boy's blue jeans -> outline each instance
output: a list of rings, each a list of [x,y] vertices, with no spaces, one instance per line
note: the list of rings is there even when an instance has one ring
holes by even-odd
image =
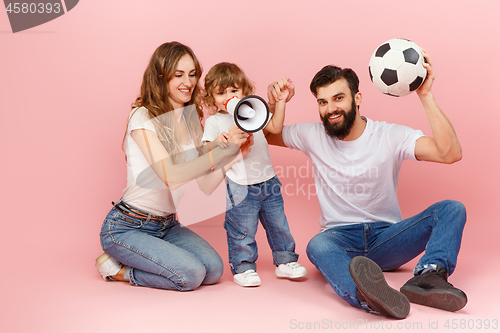
[[[258,257],[258,249],[255,239],[259,218],[265,230],[268,242],[272,251],[274,265],[290,262],[297,261],[298,256],[295,252],[295,243],[290,231],[284,211],[284,205],[281,193],[281,183],[276,175],[267,181],[252,185],[240,185],[227,178],[226,201],[226,210],[224,226],[227,232],[228,247],[230,267],[233,274],[242,273],[249,269],[256,269],[256,261]]]
[[[307,254],[310,260],[324,276],[330,285],[339,296],[353,306],[362,308],[356,296],[356,286],[349,272],[349,261],[356,256],[365,256],[376,262],[384,272],[393,270],[408,262],[420,254],[425,250],[425,254],[419,260],[414,270],[415,275],[431,264],[442,264],[451,276],[456,265],[466,218],[465,207],[459,202],[448,200],[436,203],[417,215],[394,224],[382,222],[359,223],[330,228],[312,238],[307,247]]]

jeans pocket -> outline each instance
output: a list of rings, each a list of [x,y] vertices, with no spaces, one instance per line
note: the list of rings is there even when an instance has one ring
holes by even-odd
[[[137,229],[141,228],[143,226],[143,222],[141,219],[129,217],[129,216],[120,213],[117,216],[111,223],[117,226],[122,226],[130,228]]]
[[[227,232],[228,236],[234,239],[239,240],[240,240],[244,239],[247,235],[247,233],[246,229],[240,226],[236,223],[228,219],[226,219],[224,223],[224,227]]]
[[[248,191],[248,187],[249,186],[237,184],[229,179],[227,180],[226,191],[226,197],[227,207],[225,208],[229,209],[233,206],[236,206],[246,198]]]

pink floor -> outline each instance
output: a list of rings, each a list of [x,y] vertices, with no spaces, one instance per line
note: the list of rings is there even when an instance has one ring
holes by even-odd
[[[305,249],[308,240],[316,233],[317,223],[310,223],[310,227],[301,227],[299,232],[295,232],[299,223],[305,223],[307,212],[297,212],[288,218],[296,240],[299,260],[310,273],[301,281],[282,280],[275,277],[270,253],[263,230],[259,229],[257,242],[260,246],[258,268],[263,284],[257,288],[243,288],[234,284],[228,266],[224,231],[219,216],[190,227],[210,242],[225,260],[225,273],[217,285],[201,287],[193,292],[177,292],[130,286],[126,283],[103,281],[93,267],[93,261],[101,252],[94,235],[91,251],[64,252],[54,248],[44,249],[44,258],[51,258],[33,262],[36,274],[19,276],[11,289],[8,281],[4,280],[3,295],[8,301],[3,311],[2,332],[186,332],[276,332],[353,330],[358,331],[379,331],[383,328],[398,331],[425,332],[433,329],[459,331],[474,331],[467,328],[490,327],[486,331],[498,330],[500,315],[498,300],[498,289],[493,287],[497,280],[496,276],[500,271],[496,266],[498,260],[491,257],[475,258],[484,248],[471,236],[465,235],[457,271],[449,281],[466,291],[469,301],[466,307],[456,314],[412,304],[410,315],[404,320],[397,321],[363,312],[344,303],[332,290],[321,275],[306,258]],[[386,279],[391,286],[398,288],[410,277],[415,260],[396,271],[386,274]],[[47,256],[47,251],[52,251],[52,256]]]

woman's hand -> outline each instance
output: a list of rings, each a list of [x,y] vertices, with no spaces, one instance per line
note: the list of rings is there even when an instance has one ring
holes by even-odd
[[[218,146],[222,149],[227,149],[229,146],[228,137],[228,133],[222,132],[219,137],[212,142],[218,142]]]
[[[253,134],[244,132],[235,125],[232,125],[228,131],[228,137],[227,139],[229,143],[234,143],[228,148],[232,149],[236,148],[241,148],[243,155],[243,150],[247,151],[243,156],[247,154],[250,150],[250,146],[253,145]]]
[[[240,148],[242,156],[243,157],[247,155],[251,150],[251,147],[254,143],[253,139],[253,135],[251,135],[247,138],[246,142],[241,145]]]

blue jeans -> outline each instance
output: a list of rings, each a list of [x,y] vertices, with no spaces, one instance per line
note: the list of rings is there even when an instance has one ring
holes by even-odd
[[[120,212],[117,208],[113,207],[107,216],[102,226],[100,237],[103,250],[117,260],[130,267],[130,283],[134,285],[184,291],[193,290],[201,284],[215,284],[223,274],[223,263],[221,257],[205,240],[189,229],[181,226],[174,215],[163,222],[131,217]]]
[[[240,185],[227,178],[226,205],[226,210],[224,226],[227,232],[228,247],[230,267],[233,274],[238,274],[250,269],[256,270],[255,262],[258,257],[258,251],[255,239],[259,218],[265,230],[268,242],[272,251],[274,265],[296,261],[299,257],[295,252],[295,243],[290,231],[284,211],[284,204],[281,192],[281,183],[276,175],[267,181],[252,185]]]
[[[330,285],[339,296],[353,306],[362,308],[356,296],[356,286],[349,273],[349,261],[356,256],[365,256],[376,262],[384,272],[393,270],[408,262],[420,254],[425,250],[425,254],[421,257],[414,270],[415,275],[431,264],[442,264],[451,275],[456,265],[466,218],[465,207],[459,202],[447,200],[436,203],[419,214],[394,224],[382,222],[364,223],[353,224],[330,228],[312,238],[307,247],[307,254],[310,260],[324,276]]]

